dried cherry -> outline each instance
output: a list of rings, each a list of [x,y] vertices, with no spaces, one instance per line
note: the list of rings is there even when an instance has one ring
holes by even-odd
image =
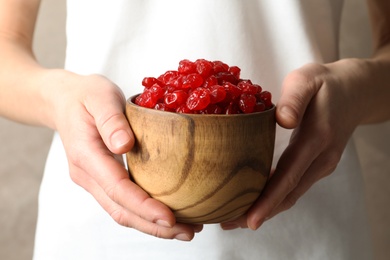
[[[157,77],[146,77],[142,80],[142,84],[145,88],[143,93],[136,97],[135,102],[138,105],[159,110],[180,113],[207,114],[238,114],[260,112],[264,111],[272,107],[272,94],[268,91],[264,91],[260,85],[252,83],[251,80],[240,78],[241,70],[238,66],[230,66],[221,61],[211,61],[204,59],[200,59],[193,61],[186,59],[180,61],[177,70],[169,70]]]

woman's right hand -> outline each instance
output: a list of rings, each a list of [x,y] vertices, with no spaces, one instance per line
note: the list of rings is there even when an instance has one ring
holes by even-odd
[[[119,88],[106,78],[97,75],[85,76],[80,76],[64,70],[50,70],[42,68],[35,59],[32,49],[34,27],[39,8],[40,0],[23,1],[3,0],[0,5],[0,115],[15,121],[30,124],[45,125],[58,131],[64,145],[69,165],[70,175],[75,182],[89,192],[112,217],[119,224],[137,229],[148,234],[163,238],[175,238],[183,240],[192,240],[195,231],[200,231],[203,227],[180,224],[176,224],[175,218],[171,210],[160,202],[150,198],[148,194],[130,180],[120,155],[130,150],[134,143],[134,137],[124,115],[125,99]]]
[[[162,238],[190,241],[194,236],[194,232],[198,232],[202,229],[202,225],[189,225],[176,223],[172,211],[162,203],[149,197],[147,193],[130,180],[122,159],[122,154],[127,152],[133,147],[134,137],[124,113],[125,105],[125,97],[119,88],[105,77],[98,75],[82,76],[61,70],[49,70],[44,82],[54,82],[47,92],[46,99],[51,111],[49,118],[52,118],[51,126],[58,131],[64,146],[68,160],[70,175],[73,181],[82,187],[91,194],[116,222],[124,226],[130,227],[151,235]]]

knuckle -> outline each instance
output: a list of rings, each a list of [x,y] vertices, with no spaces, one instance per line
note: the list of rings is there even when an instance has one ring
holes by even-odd
[[[331,152],[327,152],[323,160],[323,168],[324,172],[322,177],[325,177],[331,174],[336,168],[341,158],[341,153],[337,151],[329,151]]]
[[[71,170],[70,169],[69,173],[71,180],[75,183],[80,186],[82,185],[82,178],[81,178],[79,173],[77,171]]]
[[[124,124],[124,120],[123,122],[124,116],[124,115],[121,110],[120,112],[103,114],[102,116],[97,119],[97,124],[101,126],[102,129],[106,129],[107,128],[111,130],[115,130],[121,128]]]
[[[118,183],[112,183],[114,184],[107,185],[104,189],[104,191],[111,200],[117,203],[117,199],[118,195],[117,196],[118,190],[117,192],[118,188]]]
[[[281,207],[285,210],[287,210],[291,208],[295,205],[296,205],[297,202],[300,196],[296,193],[293,192],[291,193],[287,196],[283,202],[283,207]]]
[[[125,183],[128,179],[127,180],[124,176],[123,178],[107,183],[105,187],[103,189],[106,194],[111,200],[120,205],[124,204],[123,203],[123,190],[127,189],[126,188],[126,183]]]
[[[110,212],[110,214],[111,218],[117,223],[120,225],[128,227],[131,227],[130,223],[128,221],[127,222],[125,217],[124,210],[121,208],[117,208]]]
[[[161,229],[161,227],[160,229],[157,225],[153,225],[155,226],[151,229],[150,233],[151,232],[150,234],[153,236],[157,237],[158,238],[168,238]]]
[[[82,153],[72,152],[74,153],[69,154],[68,157],[68,163],[70,166],[71,167],[82,168],[83,157]]]
[[[71,152],[67,157],[69,170],[69,174],[72,181],[77,184],[80,185],[82,184],[84,180],[83,175],[84,174],[83,170],[85,166],[85,156],[83,153],[75,152]]]
[[[300,181],[301,177],[300,175],[294,174],[290,174],[286,179],[287,186],[287,190],[290,191],[291,191],[296,188]]]

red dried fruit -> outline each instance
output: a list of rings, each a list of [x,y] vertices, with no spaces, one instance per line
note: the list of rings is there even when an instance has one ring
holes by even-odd
[[[186,104],[184,104],[182,105],[176,109],[177,114],[178,113],[181,113],[190,114],[194,112],[188,108]]]
[[[261,86],[257,84],[253,84],[250,80],[240,78],[241,69],[236,66],[230,66],[220,61],[209,61],[205,59],[199,59],[194,62],[185,59],[180,61],[177,71],[170,70],[161,75],[157,78],[153,77],[146,77],[142,80],[142,84],[145,88],[143,93],[136,97],[135,102],[138,105],[159,110],[181,113],[202,114],[234,114],[260,112],[269,109],[273,106],[271,93],[267,91],[263,91]]]
[[[254,95],[258,93],[258,89],[257,85],[254,85],[249,81],[244,80],[244,81],[239,82],[237,86],[242,92],[243,93],[251,94]]]
[[[239,104],[240,110],[244,113],[252,113],[256,104],[256,98],[255,96],[251,94],[244,93],[240,95]]]
[[[158,77],[158,80],[162,82],[162,83],[166,85],[171,82],[172,82],[179,77],[180,74],[176,71],[169,70],[171,71],[168,71]]]
[[[214,73],[224,72],[228,72],[229,68],[230,67],[226,64],[220,61],[213,61],[213,67]]]
[[[213,63],[204,59],[199,59],[195,61],[196,69],[197,73],[201,75],[204,78],[206,78],[213,74]]]
[[[218,85],[218,81],[216,77],[213,75],[211,75],[211,76],[204,80],[203,87],[206,88],[210,88],[211,86]]]
[[[188,108],[191,110],[201,110],[207,107],[210,103],[210,94],[209,90],[200,87],[190,93],[190,95],[189,95],[186,103]]]
[[[192,73],[182,77],[182,84],[181,86],[183,89],[190,88],[194,89],[199,87],[202,86],[203,82],[203,77],[198,74],[194,73]]]
[[[272,103],[271,98],[272,100],[272,94],[268,91],[262,91],[258,96],[261,102],[265,104],[266,109],[268,109],[272,107]]]
[[[206,109],[200,110],[201,115],[202,114],[222,114],[224,112],[222,108],[219,106],[215,104],[210,104],[210,105],[205,108]]]
[[[179,73],[187,75],[188,74],[195,73],[196,71],[196,67],[195,63],[186,59],[185,60],[181,60],[179,63],[178,71]]]
[[[169,108],[176,109],[183,104],[185,104],[187,100],[188,96],[188,95],[185,91],[181,90],[176,90],[171,93],[166,94],[164,98],[164,104]]]
[[[172,109],[171,109],[166,106],[166,104],[162,103],[157,103],[154,108],[154,109],[162,111],[167,111],[172,112],[176,110]]]
[[[142,107],[152,108],[157,104],[157,100],[152,94],[149,90],[145,90],[142,94],[137,97],[135,101],[137,105],[144,106]]]
[[[156,78],[152,77],[145,77],[142,81],[142,85],[147,88],[149,88],[155,84],[159,82],[158,81]]]
[[[237,85],[237,84],[239,80],[235,76],[228,72],[220,72],[215,75],[218,81],[218,84],[222,85],[223,84],[227,83],[231,83],[235,85]]]
[[[164,88],[157,84],[155,84],[149,88],[149,92],[150,90],[152,97],[153,95],[153,99],[157,100],[157,101],[161,99],[163,99],[165,91]]]
[[[215,104],[220,102],[224,100],[226,96],[226,92],[225,88],[219,85],[215,85],[209,88],[210,92],[210,102],[211,104]]]
[[[228,71],[234,76],[238,79],[240,78],[240,74],[241,70],[239,67],[235,66],[230,66],[232,67],[229,67]]]
[[[265,104],[261,102],[256,102],[256,104],[254,108],[253,112],[261,112],[266,110],[265,108]]]
[[[228,106],[227,106],[225,110],[225,114],[229,115],[230,114],[240,114],[240,110],[238,104],[234,102],[230,102]]]
[[[229,92],[232,99],[235,100],[239,98],[242,93],[241,89],[240,89],[235,85],[231,83],[228,82],[223,85],[224,89],[225,87],[226,92]]]

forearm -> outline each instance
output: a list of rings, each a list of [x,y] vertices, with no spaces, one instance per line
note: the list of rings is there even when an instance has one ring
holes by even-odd
[[[35,22],[39,6],[39,0],[20,1],[18,0],[0,0],[0,115],[21,122],[30,124],[47,125],[47,108],[44,96],[44,88],[46,88],[44,78],[46,70],[39,65],[36,60],[32,51],[32,42]]]
[[[359,115],[359,119],[358,124],[362,124],[379,123],[385,121],[390,120],[390,31],[390,1],[386,0],[367,0],[371,21],[373,35],[373,45],[374,49],[372,57],[367,59],[346,59],[327,65],[347,89],[348,96],[352,98],[355,112]]]
[[[44,125],[45,119],[45,104],[43,96],[43,89],[42,74],[44,70],[35,60],[31,52],[27,49],[3,37],[0,41],[0,94],[0,115],[19,122],[38,125]]]
[[[362,103],[364,107],[363,116],[361,123],[378,123],[384,121],[390,120],[390,35],[390,1],[386,0],[367,0],[372,28],[374,53],[372,58],[363,61],[361,64],[364,64],[358,72],[357,78],[363,80],[355,84],[362,84],[366,85],[360,88],[365,98]]]
[[[380,46],[382,48],[377,49],[373,57],[367,60],[368,66],[367,65],[368,72],[366,78],[366,85],[365,90],[367,102],[366,107],[366,112],[364,120],[360,123],[366,124],[373,123],[377,123],[385,121],[390,120],[390,49],[390,42],[389,44]]]

